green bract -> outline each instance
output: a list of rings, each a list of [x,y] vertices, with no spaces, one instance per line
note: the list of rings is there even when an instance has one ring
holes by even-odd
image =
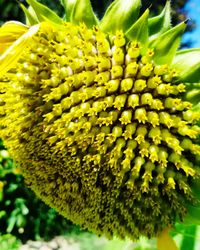
[[[197,124],[200,115],[198,111],[200,50],[194,49],[177,52],[181,38],[186,26],[186,22],[181,23],[175,27],[171,27],[169,0],[159,16],[149,19],[148,9],[139,18],[140,0],[128,1],[117,0],[112,3],[101,20],[98,20],[93,11],[89,0],[62,0],[66,13],[64,21],[48,8],[34,0],[27,0],[30,6],[27,10],[22,4],[29,26],[24,26],[16,22],[6,23],[0,28],[0,45],[2,46],[0,60],[1,93],[0,120],[1,129],[0,134],[13,157],[21,167],[27,183],[46,203],[74,222],[100,235],[138,238],[142,235],[149,237],[159,236],[163,239],[170,228],[174,226],[176,220],[183,221],[189,215],[193,222],[199,223],[199,203],[194,182],[199,184],[199,160],[200,148],[198,144],[199,128]],[[176,248],[171,241],[171,250]]]

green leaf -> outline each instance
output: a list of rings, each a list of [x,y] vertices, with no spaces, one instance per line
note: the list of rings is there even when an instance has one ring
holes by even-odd
[[[181,245],[180,250],[185,250],[192,249],[190,250],[194,249],[195,245],[195,235],[197,230],[197,226],[195,225],[190,226],[192,227],[187,227],[185,231],[185,234],[188,234],[188,236],[185,235],[181,243]]]
[[[44,21],[48,21],[47,20],[57,24],[62,24],[63,22],[63,20],[54,12],[46,6],[40,3],[35,0],[26,0],[28,4],[32,7],[37,17],[40,22]]]
[[[66,12],[65,19],[67,21],[68,21],[72,22],[76,24],[83,22],[87,25],[87,27],[91,28],[96,25],[98,24],[98,20],[94,13],[91,5],[90,0],[62,0],[62,3],[65,9],[65,14]]]
[[[136,41],[140,42],[141,45],[146,48],[148,45],[148,23],[149,9],[147,9],[143,14],[131,27],[125,34],[128,39],[132,41]]]
[[[180,250],[199,250],[200,248],[200,237],[199,239],[200,233],[200,226],[194,225],[186,225],[182,223],[176,223],[175,227],[171,230],[170,234],[174,236],[175,234],[175,239],[178,244]]]
[[[21,7],[26,17],[26,23],[31,26],[35,25],[35,24],[39,23],[39,21],[36,16],[31,13],[32,12],[29,7],[29,9],[28,9],[22,4],[20,4]]]
[[[186,22],[183,22],[168,31],[164,33],[160,36],[151,42],[149,46],[154,49],[154,61],[159,64],[171,64],[172,61],[175,55],[180,43],[181,37],[186,27]]]
[[[6,211],[5,210],[1,210],[0,213],[0,219],[4,217],[5,215],[6,217]]]
[[[13,213],[12,211],[11,216],[8,220],[8,226],[6,230],[7,233],[11,233],[16,223],[17,218]]]
[[[140,5],[141,7],[141,1],[139,0],[115,0],[108,8],[103,18],[100,23],[100,28],[105,32],[109,32],[113,33],[117,30],[122,30],[125,32],[130,28],[137,19],[139,15]]]
[[[148,23],[149,31],[150,41],[151,41],[159,36],[163,33],[170,29],[171,27],[171,14],[170,1],[168,0],[166,3],[165,7],[161,13],[159,15],[152,18],[149,18]]]
[[[199,83],[200,81],[200,48],[192,48],[194,49],[190,49],[179,51],[176,55],[173,61],[173,65],[180,73],[179,81],[184,81],[190,83]]]
[[[200,101],[199,103],[200,97],[200,49],[198,48],[193,48],[195,49],[191,49],[183,50],[177,53],[173,61],[173,67],[176,68],[179,73],[179,76],[178,81],[181,81],[186,82],[186,92],[184,96],[186,100],[192,102],[193,104],[193,109],[196,110],[200,110]]]

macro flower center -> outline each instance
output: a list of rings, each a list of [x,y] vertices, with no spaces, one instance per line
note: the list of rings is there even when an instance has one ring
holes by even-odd
[[[83,24],[77,26],[67,22],[61,28],[55,28],[50,24],[42,23],[39,31],[24,51],[16,66],[5,75],[2,86],[0,124],[2,128],[1,135],[6,141],[8,147],[15,160],[20,163],[28,184],[40,197],[66,217],[99,234],[106,234],[108,238],[115,234],[122,238],[128,236],[133,239],[143,235],[149,237],[155,236],[165,228],[174,224],[177,214],[182,219],[186,213],[185,202],[193,200],[190,182],[196,175],[196,166],[190,160],[200,153],[200,147],[194,143],[200,130],[193,124],[200,114],[191,111],[192,104],[182,100],[182,95],[185,91],[185,85],[177,82],[177,72],[168,65],[156,65],[153,60],[154,50],[150,48],[146,50],[136,41],[128,42],[121,30],[109,36],[97,28],[89,29]]]

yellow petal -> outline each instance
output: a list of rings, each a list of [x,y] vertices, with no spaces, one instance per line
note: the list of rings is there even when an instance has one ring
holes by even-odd
[[[177,247],[175,242],[172,237],[170,237],[169,233],[170,229],[168,228],[166,228],[159,236],[157,239],[157,246],[158,250],[178,250],[178,247]]]
[[[2,54],[7,48],[27,31],[29,27],[19,22],[15,21],[8,21],[10,22],[6,22],[0,29],[0,54]]]
[[[30,27],[30,29],[12,44],[0,57],[0,77],[2,76],[8,71],[12,68],[14,67],[20,57],[21,54],[26,46],[30,41],[30,40],[34,34],[36,34],[39,29],[40,25],[38,23],[37,25]]]
[[[4,42],[2,45],[0,42],[0,55],[10,46],[11,46],[14,41],[12,42]]]
[[[7,22],[1,26],[0,30],[0,34],[2,32],[8,32],[21,33],[21,34],[25,32],[26,32],[29,27],[26,25],[20,22],[16,21],[9,21]]]

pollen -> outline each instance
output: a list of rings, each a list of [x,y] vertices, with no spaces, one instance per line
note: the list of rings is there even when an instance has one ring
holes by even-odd
[[[132,239],[137,239],[142,235],[150,238],[174,224],[177,216],[182,219],[186,214],[185,201],[192,201],[191,180],[198,175],[198,168],[194,161],[200,153],[200,148],[196,142],[199,132],[195,124],[200,117],[199,113],[191,110],[192,105],[181,98],[185,90],[184,84],[178,83],[173,68],[167,65],[158,65],[153,61],[154,49],[148,49],[145,53],[140,42],[128,42],[121,30],[109,36],[97,29],[89,29],[83,25],[78,26],[67,23],[65,25],[56,27],[50,25],[49,30],[41,24],[39,31],[34,35],[31,42],[24,50],[17,64],[1,79],[0,134],[13,157],[20,166],[28,184],[46,203],[55,208],[63,215],[74,222],[100,235],[105,235],[109,238],[115,235],[122,238],[128,236]],[[190,158],[195,159],[192,164]]]

